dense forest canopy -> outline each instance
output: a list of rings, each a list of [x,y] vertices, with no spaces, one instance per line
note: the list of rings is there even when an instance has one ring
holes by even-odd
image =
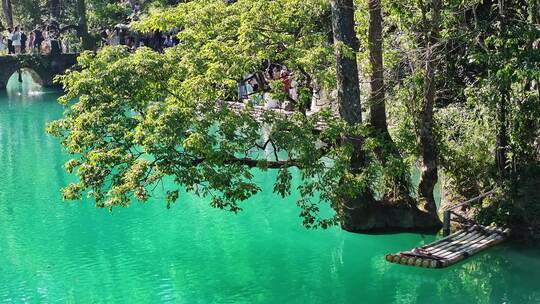
[[[183,189],[211,199],[212,206],[238,212],[243,201],[262,190],[253,179],[254,170],[278,170],[274,191],[285,197],[296,191],[302,218],[306,227],[325,227],[339,223],[347,230],[438,228],[434,192],[439,181],[443,205],[496,188],[497,192],[472,211],[480,221],[509,225],[522,232],[540,236],[540,168],[539,151],[540,103],[539,70],[540,7],[538,1],[442,0],[400,1],[300,0],[194,0],[176,4],[147,2],[140,19],[130,20],[132,29],[144,32],[178,30],[179,44],[160,53],[144,47],[132,53],[122,46],[106,48],[96,53],[83,53],[77,69],[60,78],[67,94],[60,99],[66,107],[65,117],[48,126],[51,133],[59,137],[73,157],[65,167],[79,176],[79,181],[64,189],[65,198],[78,199],[87,194],[100,207],[128,206],[134,198],[142,202],[150,198],[156,185],[171,177],[175,183],[167,192],[167,205],[177,201]],[[291,116],[268,110],[261,120],[254,119],[249,104],[245,110],[233,110],[226,101],[234,101],[238,82],[246,75],[259,72],[267,63],[278,63],[289,68],[298,92]],[[87,11],[90,30],[108,25],[110,5],[125,5],[86,0],[86,7],[106,7],[102,16],[99,10]],[[264,89],[275,100],[286,101],[282,81],[271,81]],[[310,106],[315,96],[323,96],[331,102],[318,112]],[[76,19],[77,10],[63,9],[66,24]],[[299,169],[299,187],[292,188],[292,167]],[[420,185],[412,182],[410,170],[420,168]],[[336,212],[329,217],[322,211],[328,205]]]

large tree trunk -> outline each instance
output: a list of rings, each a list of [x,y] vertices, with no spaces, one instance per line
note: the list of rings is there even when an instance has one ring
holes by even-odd
[[[332,23],[336,61],[337,83],[337,98],[339,114],[350,125],[358,124],[362,123],[362,110],[360,100],[360,93],[357,61],[358,43],[354,27],[354,7],[353,0],[331,0],[332,12]],[[348,211],[361,208],[363,204],[370,204],[374,201],[372,195],[367,188],[362,194],[357,197],[350,197],[344,198],[345,205],[342,225],[346,228],[354,225],[351,217]],[[362,148],[362,138],[349,138],[344,140],[353,146],[354,151],[351,160],[351,172],[359,174],[366,163],[366,156]],[[348,52],[345,48],[352,50],[352,54],[347,54]]]
[[[7,27],[12,28],[14,27],[13,16],[13,14],[11,0],[2,0],[2,6],[5,22],[6,20]]]
[[[337,98],[339,114],[349,125],[362,124],[362,110],[360,100],[360,93],[357,61],[358,43],[354,27],[354,7],[353,0],[332,0],[332,19],[336,61],[337,83]],[[365,152],[362,149],[362,139],[358,138],[348,138],[345,140],[354,146],[354,150],[351,162],[351,172],[358,173],[365,166],[366,162]],[[345,54],[348,52],[343,48],[348,48],[352,50],[352,54]]]
[[[503,177],[506,173],[506,169],[508,161],[507,154],[508,145],[507,124],[507,103],[508,93],[503,92],[500,98],[497,109],[497,128],[496,141],[495,158],[497,166],[499,172]]]
[[[354,27],[354,7],[353,0],[332,0],[332,18],[336,60],[337,84],[337,97],[339,114],[348,124],[353,125],[362,123],[362,110],[360,100],[360,94],[356,54],[358,51],[358,43]],[[346,139],[353,144],[354,150],[351,162],[352,172],[358,173],[365,166],[366,160],[364,151],[362,149],[361,139],[357,138],[350,138]],[[344,54],[348,52],[343,48],[348,48],[352,50],[352,54]]]
[[[95,42],[88,30],[87,17],[86,9],[87,9],[85,0],[77,0],[76,5],[79,18],[78,21],[78,26],[77,35],[81,38],[82,42],[82,46],[84,50],[92,50],[95,46]]]
[[[336,61],[337,76],[338,106],[340,115],[348,124],[358,124],[362,122],[362,111],[360,101],[360,95],[357,60],[356,54],[359,48],[354,26],[354,7],[353,0],[331,0],[332,10],[332,22]],[[352,54],[348,54],[344,47],[348,47],[352,52]]]
[[[371,89],[370,98],[370,121],[372,126],[384,136],[388,133],[388,129],[386,119],[385,98],[383,56],[383,39],[382,34],[383,28],[382,24],[381,5],[380,0],[367,0],[368,4],[369,16],[368,41],[369,43],[369,56],[371,67],[371,76],[370,85]]]
[[[509,97],[509,92],[510,88],[503,84],[503,86],[499,88],[501,95],[497,107],[497,128],[496,141],[495,158],[498,170],[501,175],[502,176],[506,175],[506,168],[508,160],[507,155],[508,144],[507,123],[507,105]],[[501,27],[501,34],[504,39],[507,35],[507,23],[505,11],[505,0],[498,0],[499,16]],[[505,44],[503,47],[503,53],[505,54],[505,58],[508,58],[508,49]]]
[[[436,88],[435,83],[436,55],[434,50],[437,42],[437,37],[439,33],[439,18],[441,7],[441,0],[431,0],[429,6],[431,13],[431,17],[429,21],[424,23],[426,34],[426,45],[424,57],[424,95],[421,110],[419,114],[419,126],[418,135],[422,160],[421,167],[421,174],[420,183],[418,189],[418,194],[421,208],[432,214],[436,214],[436,206],[434,196],[434,191],[438,176],[438,149],[433,130],[433,112]],[[423,15],[427,14],[424,10]]]
[[[381,7],[381,0],[367,0],[369,12],[369,27],[368,31],[369,55],[371,67],[370,94],[370,122],[376,132],[378,137],[384,142],[384,148],[379,148],[375,150],[375,154],[383,166],[389,165],[389,161],[396,161],[400,162],[404,171],[399,173],[392,181],[387,181],[388,187],[391,191],[385,195],[386,201],[412,203],[413,201],[409,193],[409,176],[403,163],[402,158],[396,145],[388,131],[385,101],[384,72],[383,55],[383,31]]]
[[[429,212],[435,212],[436,206],[434,196],[434,189],[438,179],[438,152],[436,143],[433,132],[433,117],[434,95],[434,73],[432,63],[426,63],[426,67],[423,104],[422,109],[420,114],[419,137],[422,160],[421,165],[421,176],[418,191],[419,200],[423,209]],[[428,50],[427,58],[431,58],[430,50]]]
[[[353,125],[362,123],[362,110],[360,100],[360,93],[356,55],[358,51],[358,43],[354,27],[354,7],[353,0],[332,0],[332,14],[333,32],[335,48],[337,79],[337,97],[339,114],[348,124]],[[346,140],[353,144],[354,150],[351,162],[352,171],[356,173],[360,171],[365,165],[366,161],[365,154],[362,148],[361,139],[357,138],[349,138]],[[345,47],[351,49],[353,54],[347,54]]]
[[[358,44],[354,27],[354,9],[353,0],[332,0],[332,23],[336,57],[338,104],[340,116],[350,125],[362,123],[362,113],[360,101],[360,94],[357,62],[355,57],[358,50]],[[366,189],[361,194],[354,197],[345,197],[343,205],[338,211],[342,216],[342,228],[349,231],[360,232],[366,232],[396,230],[400,231],[407,230],[432,230],[440,227],[440,223],[432,217],[413,206],[396,206],[375,202],[370,189]],[[360,173],[366,164],[366,156],[362,148],[362,139],[348,137],[345,141],[353,145],[354,151],[351,161],[351,173]],[[349,48],[352,53],[346,51],[343,47]]]

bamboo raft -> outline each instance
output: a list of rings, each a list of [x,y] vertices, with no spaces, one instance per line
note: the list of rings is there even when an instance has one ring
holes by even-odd
[[[429,268],[442,268],[450,266],[463,260],[475,254],[502,242],[510,235],[510,229],[503,229],[492,226],[486,227],[477,224],[456,232],[430,244],[415,248],[410,251],[406,251],[395,254],[387,254],[385,259],[389,262],[405,265]]]

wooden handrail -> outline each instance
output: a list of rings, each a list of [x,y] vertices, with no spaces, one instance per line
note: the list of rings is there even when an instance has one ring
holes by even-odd
[[[470,199],[466,201],[460,203],[454,206],[447,208],[444,210],[442,211],[449,211],[462,207],[475,201],[479,200],[492,194],[495,192],[495,189],[493,189],[489,191]]]
[[[445,237],[449,235],[450,233],[450,226],[451,218],[452,214],[456,214],[453,210],[467,205],[473,202],[477,201],[494,193],[496,189],[493,189],[489,191],[475,197],[451,207],[447,208],[443,211],[443,236]]]

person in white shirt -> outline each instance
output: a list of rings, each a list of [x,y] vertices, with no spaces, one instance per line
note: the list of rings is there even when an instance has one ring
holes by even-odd
[[[13,30],[12,28],[8,28],[7,44],[8,48],[8,54],[13,54],[14,52],[14,50],[12,42],[13,34]]]
[[[12,44],[15,50],[15,54],[20,54],[21,50],[21,33],[19,29],[19,26],[17,26],[14,31],[12,35]]]

